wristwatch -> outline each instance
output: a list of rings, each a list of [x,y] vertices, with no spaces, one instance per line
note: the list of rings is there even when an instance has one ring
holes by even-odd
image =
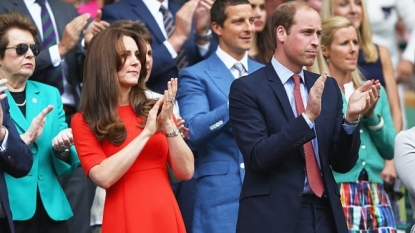
[[[65,149],[64,151],[58,151],[54,149],[53,148],[53,152],[55,156],[56,157],[60,159],[64,159],[68,157],[69,155],[69,149]]]
[[[360,116],[359,114],[357,120],[351,121],[347,120],[345,114],[344,116],[344,123],[348,125],[355,125],[359,124],[360,120]]]
[[[174,129],[173,130],[173,131],[169,133],[165,133],[165,136],[169,138],[178,136],[180,134],[178,129],[176,128]]]
[[[212,37],[212,31],[210,28],[205,35],[200,35],[195,32],[194,32],[196,39],[197,40],[206,41],[210,41],[210,40]]]

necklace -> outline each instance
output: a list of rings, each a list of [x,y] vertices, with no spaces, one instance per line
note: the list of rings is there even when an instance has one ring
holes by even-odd
[[[20,107],[24,106],[26,103],[26,98],[23,103],[20,104],[16,103],[17,106]]]

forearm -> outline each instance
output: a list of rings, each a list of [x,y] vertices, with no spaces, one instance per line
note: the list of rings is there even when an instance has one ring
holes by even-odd
[[[89,172],[89,176],[94,183],[103,188],[106,189],[110,187],[120,179],[127,171],[132,165],[140,154],[146,144],[152,135],[144,129],[141,133],[126,146],[115,154],[105,159],[99,164],[91,168]]]

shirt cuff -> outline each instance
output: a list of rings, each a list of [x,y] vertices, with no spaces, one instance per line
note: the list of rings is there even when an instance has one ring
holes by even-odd
[[[349,125],[345,123],[343,123],[342,126],[346,133],[349,135],[353,134],[353,133],[356,129],[358,126],[358,124],[354,125]]]
[[[198,50],[199,48],[199,53],[202,57],[206,55],[209,50],[210,42],[204,45],[198,45],[197,43]]]
[[[62,61],[62,60],[59,53],[58,45],[54,45],[50,47],[49,46],[49,51],[52,63],[54,67],[56,67],[60,65]]]
[[[178,55],[177,52],[176,52],[171,44],[166,40],[162,43],[164,44],[171,55],[174,60]]]
[[[302,113],[302,115],[304,118],[306,122],[310,128],[311,130],[314,126],[314,123],[309,119],[305,113]]]
[[[3,141],[1,145],[1,147],[3,150],[7,149],[8,135],[9,135],[7,127],[6,130],[7,128],[6,133],[4,137]]]

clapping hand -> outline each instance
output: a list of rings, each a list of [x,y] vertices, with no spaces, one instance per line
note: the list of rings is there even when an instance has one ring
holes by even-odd
[[[359,115],[372,114],[374,106],[375,106],[379,97],[380,84],[378,81],[368,80],[363,85],[353,92],[349,99],[348,108],[347,107],[346,118],[347,120],[352,121],[358,119]]]
[[[43,128],[46,121],[46,115],[52,111],[53,109],[53,105],[49,105],[41,111],[32,121],[29,128],[25,133],[21,135],[22,140],[24,141],[26,145],[30,145],[31,144],[39,138],[43,131]]]

